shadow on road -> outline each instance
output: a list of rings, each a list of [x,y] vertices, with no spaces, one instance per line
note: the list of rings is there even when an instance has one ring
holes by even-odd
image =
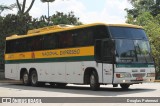
[[[119,87],[120,88],[114,88],[106,86],[101,87],[98,91],[91,91],[89,87],[90,86],[86,86],[82,85],[81,86],[77,85],[70,85],[70,84],[68,85],[64,88],[59,88],[48,85],[42,86],[44,87],[39,87],[25,86],[21,84],[17,83],[19,84],[13,83],[15,84],[3,83],[4,84],[0,84],[0,87],[13,89],[35,91],[41,92],[42,91],[51,92],[55,93],[54,92],[60,93],[77,94],[82,94],[90,96],[94,95],[95,96],[121,96],[129,94],[139,93],[146,92],[151,92],[157,89],[138,88],[132,88],[132,86],[127,90],[123,90]]]

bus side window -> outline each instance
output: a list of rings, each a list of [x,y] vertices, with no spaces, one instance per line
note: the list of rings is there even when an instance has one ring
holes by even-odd
[[[6,53],[12,53],[14,49],[14,45],[12,40],[10,40],[6,42]]]
[[[26,44],[27,42],[27,47],[26,51],[37,51],[42,50],[43,40],[43,36],[37,36],[29,38],[25,39],[27,40]]]
[[[37,51],[44,49],[43,48],[43,36],[38,36],[40,37],[37,36],[34,43],[33,42],[34,45],[32,46],[36,45],[34,50]]]
[[[10,40],[8,41],[6,41],[6,53],[12,53],[13,49],[13,45]]]
[[[11,49],[9,41],[6,41],[6,53],[10,53],[10,47]]]
[[[90,28],[85,29],[84,33],[85,31],[85,36],[87,36],[87,38],[85,42],[86,42],[86,45],[90,45],[89,46],[94,44],[93,36],[94,36],[93,28],[92,27]]]
[[[16,39],[18,40],[18,44],[17,47],[18,45],[17,52],[23,52],[27,50],[25,50],[26,48],[26,40],[24,39]]]
[[[35,47],[37,46],[35,44],[34,47],[32,43],[33,43],[34,36],[32,39],[30,38],[25,39],[27,40],[27,50],[25,51],[30,51]]]
[[[46,50],[55,49],[57,46],[57,42],[55,34],[51,34],[44,36],[43,46],[44,48],[42,49]]]
[[[102,40],[96,40],[95,43],[95,58],[96,62],[100,63],[101,61],[102,63]]]
[[[83,46],[84,44],[83,40],[84,42],[83,34],[83,29],[79,29],[75,30],[75,31],[73,35],[71,35],[75,38],[74,39],[75,46],[80,47],[78,46]]]
[[[19,48],[19,44],[18,39],[14,41],[13,51],[14,53],[18,52]]]
[[[65,38],[66,47],[73,47],[74,43],[73,45],[73,40],[72,33],[69,31],[67,31]]]
[[[108,31],[106,26],[96,26],[94,27],[93,28],[94,33],[94,37],[95,41],[97,39],[102,39],[109,38],[109,31]]]
[[[93,34],[92,29],[91,31],[88,27],[87,29],[80,29],[76,30],[73,34],[75,46],[89,46],[93,44]]]
[[[73,36],[72,38],[72,33],[69,31],[64,31],[66,32],[61,32],[59,35],[59,44],[60,48],[67,48],[75,46],[74,45]]]

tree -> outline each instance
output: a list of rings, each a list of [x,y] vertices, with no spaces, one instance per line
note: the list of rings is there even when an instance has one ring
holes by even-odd
[[[31,9],[35,1],[36,0],[32,0],[30,5],[28,9],[25,11],[26,4],[26,0],[23,0],[23,4],[21,5],[19,2],[19,0],[16,0],[17,5],[18,9],[19,10],[17,15],[18,15],[15,21],[17,26],[16,28],[19,29],[18,33],[16,33],[22,35],[27,33],[28,29],[29,25],[28,27],[29,23],[28,25],[28,19],[30,19],[29,12]]]
[[[158,16],[156,15],[160,14],[160,0],[156,0],[154,5],[152,6],[151,7],[152,12],[151,10],[151,12],[153,16]]]
[[[4,5],[0,5],[0,16],[1,14],[4,10],[11,10],[15,7],[13,3],[12,5],[8,6]]]
[[[72,25],[80,25],[83,23],[81,22],[80,22],[78,17],[75,16],[73,12],[68,12],[70,13],[66,14],[62,12],[56,12],[56,14],[54,14],[50,17],[51,21],[50,19],[50,24],[49,24],[50,26],[53,25],[65,24]],[[39,18],[35,18],[31,19],[32,21],[30,23],[28,28],[31,29],[40,28],[48,26],[48,20],[47,16],[43,15]]]
[[[56,14],[52,15],[51,18],[51,23],[52,21],[54,25],[63,24],[76,25],[81,25],[82,24],[79,20],[79,18],[75,17],[74,12],[70,11],[72,12],[70,12],[67,14],[66,14],[62,12],[56,12]]]
[[[23,15],[28,14],[32,7],[35,1],[36,0],[32,0],[32,1],[28,9],[25,11],[26,4],[26,0],[23,0],[23,2],[22,6],[20,5],[19,0],[16,0],[16,1],[18,8],[19,12],[18,10],[18,14]]]
[[[148,12],[154,16],[158,16],[156,15],[160,14],[160,0],[128,0],[131,4],[133,7],[133,9],[126,9],[127,13],[131,15],[132,15],[132,17],[136,18],[137,16],[144,12]]]

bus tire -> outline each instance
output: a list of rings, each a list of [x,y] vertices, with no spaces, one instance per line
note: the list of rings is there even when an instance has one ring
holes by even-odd
[[[93,71],[90,76],[90,86],[91,90],[95,91],[99,89],[100,88],[100,84],[98,82],[98,78],[97,74]]]
[[[30,75],[31,75],[31,85],[36,87],[39,86],[40,83],[38,81],[38,76],[36,71],[34,71],[36,70],[32,71]]]
[[[22,76],[23,85],[27,86],[31,84],[30,83],[29,76],[27,71],[24,71],[24,72]]]
[[[120,84],[120,85],[123,90],[127,90],[130,86],[129,84]]]

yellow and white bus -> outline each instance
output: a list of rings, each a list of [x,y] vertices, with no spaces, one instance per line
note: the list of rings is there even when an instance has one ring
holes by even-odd
[[[54,85],[64,87],[67,83],[76,84],[90,84],[91,90],[97,90],[101,84],[112,84],[114,88],[119,85],[124,89],[128,89],[130,85],[135,84],[146,82],[154,81],[155,77],[155,73],[154,62],[151,55],[151,51],[148,39],[142,27],[134,25],[126,24],[110,24],[97,23],[93,24],[83,25],[78,26],[66,27],[61,25],[42,28],[29,31],[27,35],[14,35],[6,38],[5,66],[5,77],[11,79],[19,80],[23,80],[23,84],[26,85],[38,86],[46,82]]]

